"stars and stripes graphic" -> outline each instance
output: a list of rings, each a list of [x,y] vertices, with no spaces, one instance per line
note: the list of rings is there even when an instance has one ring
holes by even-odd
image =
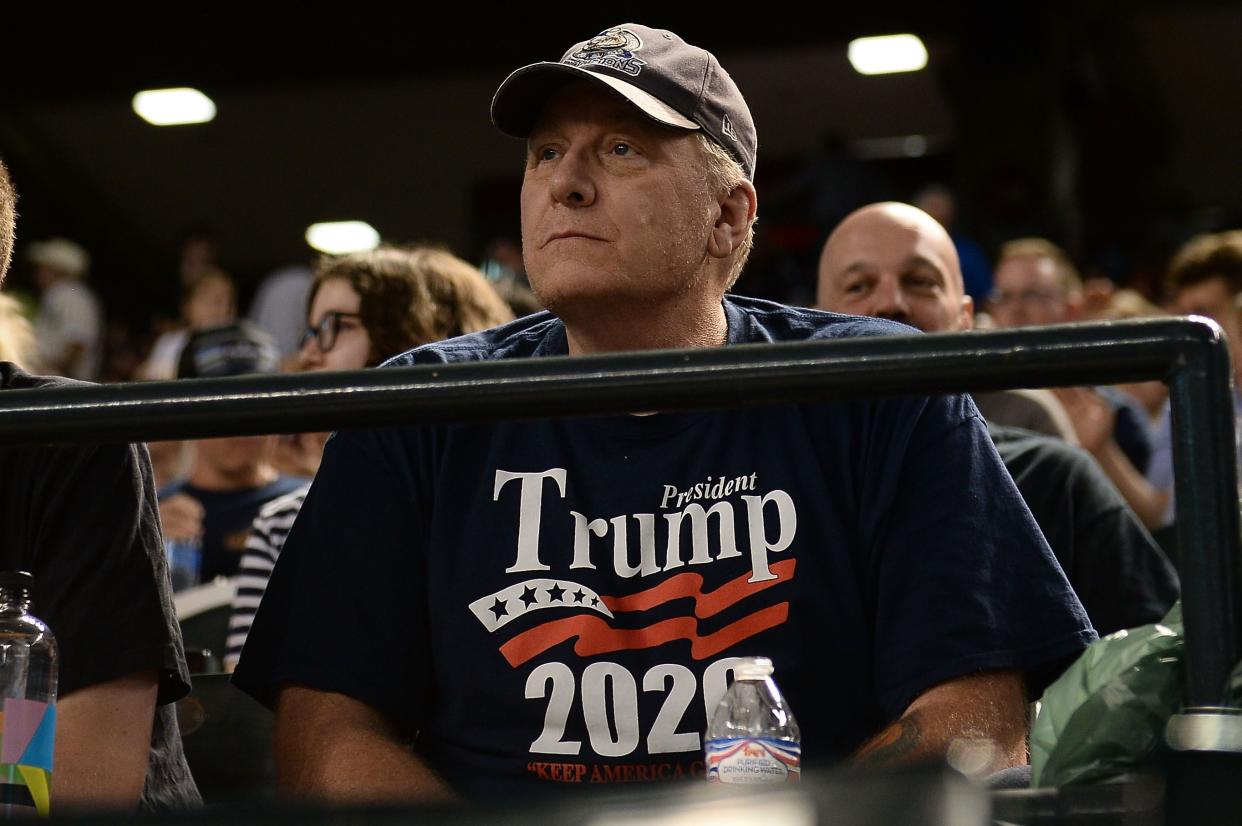
[[[745,573],[711,591],[703,591],[703,576],[692,572],[679,573],[646,590],[624,596],[601,595],[583,585],[559,579],[534,579],[519,583],[470,603],[469,609],[490,633],[531,612],[551,608],[569,608],[575,612],[569,616],[554,617],[519,633],[500,645],[500,652],[514,669],[568,639],[575,639],[574,653],[584,657],[619,651],[651,648],[678,640],[690,641],[693,659],[707,659],[756,634],[784,623],[788,619],[789,602],[781,602],[761,607],[710,633],[701,634],[698,624],[770,588],[792,580],[797,560],[789,559],[770,566],[774,579],[751,583]],[[638,616],[678,600],[691,600],[692,611],[686,615],[658,620],[636,628],[616,628],[608,621],[620,613]]]
[[[494,632],[512,621],[533,611],[550,608],[575,608],[593,610],[611,618],[613,615],[599,595],[591,589],[571,581],[539,578],[527,580],[470,603],[469,608],[489,632]]]

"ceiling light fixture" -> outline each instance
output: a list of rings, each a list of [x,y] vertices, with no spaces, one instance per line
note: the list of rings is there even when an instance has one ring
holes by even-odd
[[[873,75],[917,71],[925,67],[928,60],[928,53],[922,41],[914,34],[898,34],[892,35],[860,38],[850,41],[847,52],[849,61],[856,71],[864,75]]]
[[[135,113],[152,125],[161,126],[181,125],[203,123],[213,120],[217,110],[213,101],[199,90],[185,87],[140,91],[134,97],[132,103]]]
[[[317,251],[332,255],[336,255],[373,250],[380,244],[380,234],[365,221],[350,221],[324,222],[312,224],[306,231],[305,237],[308,244]]]

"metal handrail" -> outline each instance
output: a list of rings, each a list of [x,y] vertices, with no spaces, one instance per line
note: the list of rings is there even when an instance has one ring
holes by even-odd
[[[1227,675],[1242,656],[1241,598],[1242,531],[1239,526],[1232,373],[1228,348],[1219,327],[1207,319],[1191,317],[926,336],[867,338],[406,367],[392,369],[69,387],[0,393],[0,445],[158,440],[455,421],[473,422],[805,401],[1162,380],[1169,384],[1173,419],[1177,538],[1182,560],[1183,609],[1186,632],[1185,679],[1187,707],[1225,707]]]

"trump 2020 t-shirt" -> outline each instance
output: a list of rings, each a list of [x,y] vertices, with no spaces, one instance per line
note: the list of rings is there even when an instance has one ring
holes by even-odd
[[[235,676],[239,685],[268,703],[285,680],[348,695],[385,713],[443,777],[467,794],[542,782],[572,786],[672,780],[702,776],[702,734],[740,656],[766,655],[802,729],[804,764],[814,767],[847,756],[933,684],[985,669],[1022,668],[1037,692],[1048,668],[1075,654],[1093,638],[1088,621],[1002,465],[968,396],[948,396],[839,403],[783,404],[734,410],[346,431],[336,434],[276,568]],[[906,332],[900,325],[726,298],[731,344]],[[544,313],[494,330],[411,351],[394,365],[564,354],[566,341],[559,321]]]

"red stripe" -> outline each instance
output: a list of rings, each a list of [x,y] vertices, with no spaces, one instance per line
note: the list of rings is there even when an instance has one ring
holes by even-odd
[[[744,574],[706,594],[702,592],[703,577],[695,573],[678,574],[647,590],[623,597],[600,596],[601,600],[612,612],[634,612],[647,610],[678,598],[693,598],[695,602],[695,616],[703,620],[714,615],[747,597],[773,586],[792,579],[797,559],[788,559],[772,565],[769,570],[777,578],[755,583],[748,583],[749,574]]]
[[[501,652],[511,666],[515,668],[564,641],[577,637],[573,650],[578,656],[586,657],[618,651],[653,648],[677,640],[691,641],[691,657],[696,660],[709,658],[750,637],[784,623],[788,619],[789,602],[783,602],[754,612],[706,636],[698,636],[696,619],[689,617],[672,618],[640,629],[614,629],[602,618],[593,614],[581,614],[542,624],[514,637],[500,647]]]

